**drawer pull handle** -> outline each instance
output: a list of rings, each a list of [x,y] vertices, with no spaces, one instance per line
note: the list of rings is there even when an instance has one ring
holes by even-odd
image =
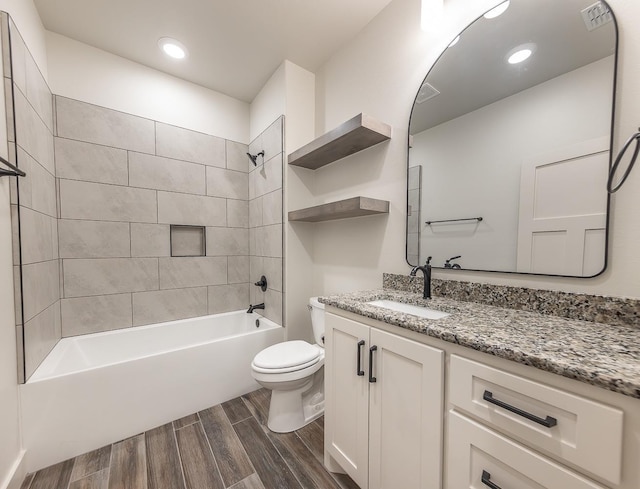
[[[557,420],[549,415],[544,419],[527,412],[516,407],[510,405],[504,402],[493,398],[492,392],[485,390],[483,396],[484,400],[532,421],[545,427],[550,428],[557,424]]]
[[[357,344],[357,375],[360,376],[364,376],[365,372],[361,369],[361,354],[362,354],[361,350],[364,345],[365,345],[365,341],[364,340],[360,340]]]
[[[377,346],[375,345],[370,348],[369,353],[369,383],[373,383],[377,382],[377,378],[372,375],[373,373],[373,360],[374,352],[377,351]]]
[[[483,470],[482,475],[481,482],[492,489],[502,489],[497,485],[490,480],[491,474],[489,473],[485,470]]]

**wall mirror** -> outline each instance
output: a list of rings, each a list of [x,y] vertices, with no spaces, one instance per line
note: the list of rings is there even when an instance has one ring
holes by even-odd
[[[617,50],[617,30],[613,14],[605,3],[592,0],[509,0],[484,14],[456,37],[428,73],[416,96],[409,125],[407,249],[407,262],[413,266],[423,263],[431,255],[433,267],[442,268],[582,277],[593,277],[606,268],[608,197],[606,185],[610,159]]]

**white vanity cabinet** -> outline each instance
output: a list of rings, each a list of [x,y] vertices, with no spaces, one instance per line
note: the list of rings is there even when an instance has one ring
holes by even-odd
[[[325,462],[329,469],[339,470],[335,462],[363,489],[433,489],[441,487],[442,461],[444,351],[366,325],[331,313],[326,313],[325,349]]]
[[[545,384],[515,375],[457,355],[451,355],[449,362],[449,403],[455,411],[476,418],[488,427],[486,439],[491,436],[490,430],[499,431],[522,444],[544,454],[548,454],[565,463],[572,464],[582,471],[591,473],[614,485],[620,484],[622,457],[624,412],[620,409],[560,390]],[[471,428],[463,416],[450,416],[449,429],[450,439],[460,441]],[[455,444],[449,444],[451,473],[456,474],[460,465],[460,447]],[[594,485],[558,483],[551,485],[538,482],[544,487],[602,487]],[[522,447],[521,452],[524,459],[531,460],[530,469],[537,467],[539,457],[525,456],[528,451]],[[450,488],[474,487],[452,481]],[[482,470],[474,469],[474,477],[480,478]],[[517,445],[513,443],[512,453],[517,451]],[[515,487],[512,483],[502,487]],[[555,470],[548,468],[550,475]]]
[[[640,489],[640,400],[635,398],[524,365],[328,306],[326,311],[325,404],[325,464],[329,470],[347,473],[363,489]]]

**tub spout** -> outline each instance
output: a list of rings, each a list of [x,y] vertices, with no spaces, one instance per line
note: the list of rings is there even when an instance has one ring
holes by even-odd
[[[260,304],[254,305],[250,305],[247,311],[246,312],[250,314],[251,313],[255,311],[253,310],[260,309],[265,310],[265,304],[263,303]]]

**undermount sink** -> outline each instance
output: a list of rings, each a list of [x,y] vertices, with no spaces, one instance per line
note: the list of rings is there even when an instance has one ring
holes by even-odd
[[[440,319],[448,316],[451,314],[419,306],[388,300],[374,300],[366,303],[374,306],[389,309],[398,312],[410,314],[429,319]]]

